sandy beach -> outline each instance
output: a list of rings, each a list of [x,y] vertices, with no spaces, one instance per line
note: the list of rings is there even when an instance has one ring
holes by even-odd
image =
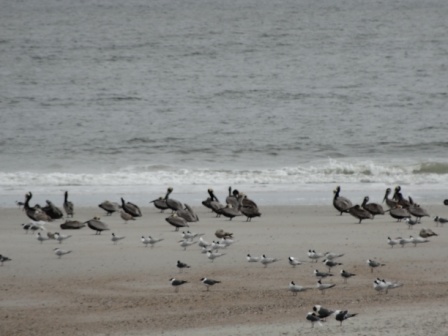
[[[0,253],[12,259],[0,267],[0,297],[1,335],[305,335],[448,335],[448,272],[446,258],[448,254],[448,227],[436,227],[433,215],[448,217],[448,208],[441,205],[423,205],[431,215],[411,229],[387,215],[357,224],[358,220],[347,214],[340,217],[331,204],[327,206],[261,206],[262,217],[249,222],[243,216],[232,219],[218,218],[203,206],[195,206],[201,221],[190,224],[190,231],[204,234],[204,239],[211,243],[218,228],[234,233],[235,243],[223,250],[225,255],[211,262],[196,244],[184,250],[179,244],[182,235],[165,221],[169,212],[161,213],[150,205],[141,205],[143,217],[125,224],[118,214],[108,217],[98,207],[76,208],[74,219],[85,221],[98,215],[112,229],[99,235],[87,227],[80,230],[60,230],[61,220],[46,224],[47,231],[73,235],[61,244],[54,240],[39,242],[33,232],[26,233],[20,224],[29,222],[24,212],[17,208],[1,209]],[[334,268],[329,282],[337,285],[323,294],[315,288],[317,279],[312,272],[316,269],[327,271],[321,260],[314,264],[306,255],[309,248],[320,252],[331,251],[345,254],[337,260],[343,264]],[[304,318],[316,303],[331,309],[348,310],[358,315],[344,322],[341,327],[332,315],[322,326],[312,325]],[[390,248],[386,237],[417,235],[422,227],[432,228],[439,236],[430,238],[428,243]],[[400,282],[404,285],[385,294],[374,291],[372,284],[377,277]],[[249,253],[258,257],[262,254],[281,259],[265,267],[259,263],[248,263],[245,256]],[[142,235],[165,239],[152,248],[145,247],[140,240]],[[291,281],[314,289],[294,295],[287,288]],[[168,280],[172,277],[189,281],[176,292]],[[199,280],[204,277],[222,281],[208,290]],[[372,272],[365,262],[369,258],[385,264]],[[73,252],[58,259],[52,250],[57,246]],[[339,273],[341,269],[357,274],[345,283]],[[180,273],[176,266],[177,259],[192,266]],[[290,267],[287,256],[293,256],[302,261],[301,265]],[[126,237],[115,245],[111,240],[111,232]]]

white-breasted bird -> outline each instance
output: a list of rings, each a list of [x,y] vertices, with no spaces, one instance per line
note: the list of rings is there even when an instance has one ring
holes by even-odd
[[[411,243],[414,244],[414,248],[415,246],[416,248],[417,244],[429,242],[429,240],[425,238],[423,238],[419,236],[415,237],[411,236],[409,238]]]
[[[293,267],[298,266],[296,265],[301,265],[302,263],[301,261],[291,256],[289,256],[288,259],[289,264]]]
[[[341,270],[340,273],[341,277],[345,278],[344,279],[344,283],[347,283],[347,279],[351,277],[356,276],[356,274],[348,272],[344,270]]]
[[[180,286],[189,282],[185,280],[180,280],[173,278],[172,278],[168,281],[170,281],[172,286],[175,288],[175,292],[177,292],[179,287]]]
[[[316,252],[315,250],[310,250],[312,249],[308,250],[308,257],[316,262],[321,258],[324,257],[324,254]]]
[[[317,315],[316,313],[312,312],[308,312],[306,318],[310,323],[311,321],[311,325],[312,329],[314,327],[314,323],[318,323],[321,327],[322,325],[321,320]]]
[[[271,257],[267,257],[265,256],[267,255],[263,254],[260,260],[260,262],[265,266],[263,267],[267,267],[267,265],[275,262],[279,260],[279,259]]]
[[[73,236],[71,235],[63,235],[59,233],[55,233],[54,235],[54,239],[58,241],[60,245],[64,240],[71,238]]]
[[[216,284],[221,283],[221,281],[211,279],[204,277],[205,278],[201,278],[200,280],[206,287],[208,292],[210,286],[212,286]]]
[[[312,289],[311,287],[306,287],[298,285],[296,285],[294,281],[291,281],[289,284],[288,290],[292,292],[294,294],[292,295],[297,295],[298,292],[303,292],[307,290]]]
[[[208,250],[207,253],[207,258],[211,260],[212,262],[217,258],[225,255],[225,253],[222,253],[214,252],[210,250]]]
[[[252,256],[249,254],[247,254],[246,258],[248,262],[258,262],[260,261],[260,257]]]
[[[57,258],[61,258],[64,255],[68,254],[72,252],[71,250],[65,250],[58,248],[54,248],[54,253],[59,257]]]
[[[198,242],[190,239],[184,239],[179,241],[181,247],[185,250],[186,250],[186,248],[197,243]]]
[[[50,238],[42,236],[40,232],[38,232],[36,236],[38,241],[42,244],[45,241],[49,240]]]
[[[336,286],[335,284],[326,283],[322,283],[321,280],[318,280],[316,286],[317,289],[321,291],[322,294],[324,294],[325,290],[332,288]]]
[[[117,244],[118,241],[121,240],[125,238],[125,236],[116,236],[113,232],[112,234],[111,241],[115,244]]]
[[[370,259],[369,258],[366,262],[369,267],[371,268],[371,272],[373,272],[373,269],[381,266],[385,266],[385,264],[377,262],[377,261]]]

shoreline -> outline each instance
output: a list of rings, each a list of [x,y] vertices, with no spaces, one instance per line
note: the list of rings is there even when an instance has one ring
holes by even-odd
[[[394,335],[425,335],[429,332],[439,336],[448,324],[448,308],[445,304],[448,294],[446,259],[448,252],[447,227],[436,227],[432,217],[436,215],[447,217],[448,208],[442,205],[425,206],[432,216],[412,229],[388,216],[380,216],[360,224],[350,215],[339,216],[333,206],[261,206],[262,216],[247,223],[242,216],[230,220],[216,217],[203,206],[194,207],[201,220],[190,225],[189,231],[203,233],[207,241],[216,240],[214,233],[219,227],[234,233],[235,243],[225,250],[225,255],[211,263],[201,252],[196,244],[184,250],[178,245],[182,235],[165,222],[168,213],[162,214],[152,207],[142,206],[143,217],[127,224],[116,214],[108,218],[98,207],[77,207],[74,219],[83,221],[99,215],[112,229],[98,236],[88,228],[61,232],[73,236],[60,244],[55,241],[40,242],[30,233],[26,234],[19,224],[28,222],[26,215],[16,208],[2,208],[0,244],[2,253],[12,259],[0,268],[2,299],[0,303],[0,313],[4,317],[0,333],[11,335],[59,335],[63,333],[75,335],[203,335],[305,335],[318,333],[328,335],[344,331],[344,335],[381,335],[392,331]],[[316,288],[293,296],[288,290],[288,282],[293,281],[303,286],[315,287],[314,269],[326,270],[322,262],[312,263],[307,257],[308,249],[345,253],[339,260],[344,264],[331,271],[335,274],[329,281],[337,285],[322,295]],[[312,328],[304,316],[316,304],[333,309],[346,309],[360,314],[342,325],[342,329],[332,317],[321,327]],[[416,235],[424,225],[440,235],[430,238],[428,243],[411,246],[390,248],[386,243],[387,237]],[[372,288],[372,281],[377,277],[402,282],[403,287],[379,294]],[[260,263],[246,263],[246,253],[275,257],[281,259],[265,268]],[[140,241],[141,234],[165,239],[153,248],[145,248]],[[199,280],[202,276],[222,281],[207,292]],[[188,280],[176,293],[168,281],[172,277]],[[369,258],[386,264],[371,273],[365,262]],[[339,274],[341,267],[357,275],[344,284]],[[59,259],[52,253],[56,246],[74,251]],[[292,268],[286,260],[290,254],[303,262]],[[175,264],[178,259],[192,267],[180,273]],[[115,245],[111,241],[111,232],[127,237]],[[60,220],[46,225],[48,231],[59,231]]]

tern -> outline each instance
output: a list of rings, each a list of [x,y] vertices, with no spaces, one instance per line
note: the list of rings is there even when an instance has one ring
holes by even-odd
[[[280,259],[269,257],[267,257],[263,254],[260,261],[264,266],[265,267],[267,267],[268,264],[273,263],[279,260]]]
[[[248,262],[256,262],[260,261],[260,257],[256,257],[252,256],[249,254],[248,253],[246,257]]]
[[[227,247],[228,246],[219,242],[213,241],[212,240],[211,249],[217,251],[215,250],[223,249]]]
[[[155,244],[164,240],[165,239],[161,238],[157,239],[152,237],[153,236],[149,236],[147,237],[149,238],[145,239],[146,243],[144,241],[144,243],[146,247],[148,243],[149,244],[151,245],[151,248],[153,248]],[[144,238],[142,235],[142,243]]]
[[[50,239],[50,238],[42,236],[40,232],[38,232],[37,235],[37,239],[41,244],[45,241]]]
[[[313,311],[315,312],[320,319],[326,320],[326,318],[332,315],[335,311],[328,309],[324,308],[320,305],[314,305],[313,307]]]
[[[355,313],[348,313],[348,311],[346,310],[344,311],[338,310],[336,311],[335,312],[335,319],[340,322],[340,326],[342,326],[342,322],[347,319],[355,316],[359,314]]]
[[[3,263],[8,261],[12,261],[11,260],[10,258],[0,254],[0,266],[3,266]]]
[[[336,286],[335,284],[323,283],[322,284],[321,280],[318,280],[316,286],[317,289],[322,291],[321,292],[323,295],[325,291],[327,289],[328,289],[332,288]]]
[[[341,277],[345,278],[344,279],[344,283],[347,283],[347,279],[353,276],[356,276],[356,274],[348,272],[344,270],[341,270],[340,273]]]
[[[314,327],[314,323],[318,323],[321,327],[322,326],[321,319],[313,312],[308,312],[306,319],[311,322],[311,326],[312,328]]]
[[[333,276],[333,274],[328,272],[320,272],[320,271],[316,269],[315,271],[314,269],[314,275],[317,277],[322,278],[320,279],[325,278],[329,276]]]
[[[124,236],[116,236],[113,232],[112,235],[111,241],[115,244],[117,244],[118,241],[123,239],[126,237]]]
[[[436,226],[440,226],[439,225],[443,227],[444,224],[447,223],[448,223],[448,219],[437,216],[435,217],[434,218],[435,223],[436,221]]]
[[[184,240],[179,241],[181,248],[182,246],[185,252],[186,248],[192,245],[197,243],[197,241],[192,240],[188,239],[184,239]]]
[[[184,263],[179,260],[178,259],[176,267],[177,266],[179,268],[179,272],[180,272],[184,271],[182,270],[186,268],[190,268],[190,266],[188,264]]]
[[[193,233],[189,231],[183,231],[182,233],[182,237],[185,239],[192,239],[203,236],[205,234],[203,233]]]
[[[399,245],[400,243],[401,247],[403,247],[407,244],[412,242],[410,238],[409,239],[398,237],[400,238],[395,238],[399,240]]]
[[[292,295],[297,295],[298,292],[303,292],[307,290],[311,289],[311,287],[305,287],[298,285],[296,285],[294,281],[291,281],[289,284],[289,291],[290,291],[294,294]]]
[[[200,237],[199,240],[198,244],[200,247],[207,248],[211,246],[211,243],[208,242],[203,239],[203,237]]]
[[[325,255],[324,254],[318,253],[314,250],[309,250],[308,253],[308,257],[316,262],[319,261],[317,260],[321,258]]]
[[[59,248],[54,248],[54,253],[59,257],[57,258],[61,258],[63,255],[68,254],[72,252],[71,250],[63,250]]]
[[[200,281],[206,286],[207,290],[208,291],[209,291],[209,287],[219,283],[221,283],[221,281],[210,279],[203,277],[205,278],[201,278]]]
[[[373,272],[373,269],[381,266],[385,266],[385,264],[380,263],[374,260],[368,259],[366,262],[369,267],[371,268],[371,272]]]
[[[234,242],[234,240],[229,238],[224,238],[224,237],[220,239],[219,244],[222,245],[226,246],[227,247],[233,244]]]
[[[393,248],[395,245],[400,244],[400,242],[402,238],[400,237],[394,238],[396,239],[391,239],[389,236],[388,239],[387,243]]]
[[[414,248],[415,246],[416,248],[417,244],[429,242],[429,240],[425,238],[419,237],[421,236],[416,237],[410,236],[409,238],[410,242],[414,244]]]
[[[26,234],[27,233],[30,231],[45,230],[44,224],[45,226],[46,222],[42,221],[32,221],[29,223],[25,224],[21,224],[24,230],[26,230]]]
[[[331,268],[336,267],[334,266],[342,265],[342,263],[335,262],[331,260],[324,259],[322,262],[328,267],[328,271],[330,272]]]
[[[298,266],[296,265],[300,265],[302,264],[301,261],[300,261],[295,258],[291,256],[289,256],[288,259],[289,264],[293,267]]]
[[[337,258],[339,258],[345,255],[343,254],[339,254],[332,252],[325,252],[324,255],[325,259],[329,260],[333,260]]]
[[[215,259],[224,255],[225,255],[225,253],[211,252],[213,251],[209,250],[207,252],[207,258],[211,260],[212,263],[214,260]]]
[[[72,235],[64,235],[57,233],[54,234],[54,239],[58,241],[60,245],[64,240],[71,238],[69,237],[72,237]]]
[[[182,280],[178,280],[174,278],[172,278],[168,281],[170,281],[172,286],[175,288],[175,292],[177,292],[179,287],[180,286],[184,284],[188,283],[188,281]]]
[[[410,218],[405,218],[404,220],[407,224],[408,225],[408,229],[410,229],[415,225],[419,223],[417,220],[413,220]]]
[[[398,288],[403,286],[403,284],[398,282],[386,281],[387,280],[376,278],[378,279],[374,280],[374,289],[378,291],[385,291],[386,295],[387,294],[389,289],[393,289]]]

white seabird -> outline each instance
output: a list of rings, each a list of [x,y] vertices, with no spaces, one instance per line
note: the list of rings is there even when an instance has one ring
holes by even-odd
[[[333,260],[337,258],[339,258],[345,255],[341,253],[341,254],[336,253],[332,252],[325,252],[324,255],[325,259],[329,260]]]
[[[60,257],[66,254],[68,254],[72,252],[71,250],[63,250],[59,248],[54,248],[54,253],[59,257],[57,258],[62,258]]]
[[[280,259],[270,257],[266,257],[266,256],[267,255],[263,254],[260,260],[260,262],[265,266],[263,267],[267,267],[268,264],[273,263],[279,260]]]
[[[419,236],[415,237],[411,236],[409,238],[411,243],[413,243],[415,248],[417,245],[417,244],[429,242],[429,240],[425,238],[423,238]]]
[[[334,266],[342,265],[342,263],[335,262],[331,260],[324,259],[322,262],[328,267],[328,271],[330,272],[331,268],[336,267]]]
[[[288,259],[289,264],[293,267],[298,266],[296,265],[300,265],[302,264],[301,261],[300,261],[295,258],[291,256],[289,256]]]
[[[225,255],[225,253],[222,253],[214,252],[210,250],[208,250],[207,254],[207,258],[211,260],[212,262],[217,258]]]
[[[366,262],[369,267],[371,268],[371,272],[373,272],[373,269],[381,266],[385,266],[385,264],[380,263],[374,260],[368,259]]]
[[[322,278],[320,279],[325,278],[329,276],[333,276],[333,274],[328,272],[320,272],[319,270],[315,269],[314,271],[314,275],[317,277]]]
[[[192,240],[188,239],[184,239],[180,241],[179,241],[181,248],[182,246],[185,251],[186,249],[186,248],[192,245],[197,243],[197,241]]]
[[[185,239],[192,239],[203,236],[204,235],[206,234],[202,233],[193,233],[189,231],[183,231],[182,233],[182,237]]]
[[[311,289],[311,287],[305,287],[298,285],[296,285],[294,281],[291,281],[289,284],[289,291],[290,291],[294,294],[292,295],[297,295],[298,292],[303,292],[307,290]]]
[[[42,244],[45,240],[46,241],[50,239],[47,237],[42,236],[40,232],[38,232],[36,238],[37,236],[37,240]]]
[[[322,284],[321,280],[318,280],[316,286],[317,289],[322,291],[321,292],[323,295],[325,291],[327,289],[328,289],[332,288],[336,286],[335,284],[323,283]]]
[[[344,279],[344,283],[347,283],[347,279],[353,276],[356,276],[356,274],[348,272],[344,270],[341,270],[340,273],[341,277],[345,278]]]
[[[318,317],[324,320],[326,320],[326,318],[332,315],[335,311],[333,310],[328,309],[324,308],[320,305],[314,305],[313,307],[313,311],[316,313]]]
[[[198,244],[200,247],[207,248],[211,246],[211,243],[210,243],[203,239],[203,237],[200,237],[199,240]]]
[[[419,223],[417,220],[413,220],[410,218],[405,218],[404,220],[407,224],[408,225],[408,229],[410,229],[415,225]]]
[[[69,237],[72,237],[72,235],[64,235],[57,233],[54,234],[54,239],[58,241],[60,245],[64,240],[71,238]]]
[[[112,234],[111,241],[115,244],[117,244],[118,241],[121,240],[125,238],[125,236],[116,236],[113,232]]]
[[[355,313],[348,313],[348,311],[347,310],[343,311],[342,310],[339,310],[335,311],[335,319],[340,322],[341,327],[342,326],[342,322],[347,319],[355,316],[359,314]]]
[[[200,280],[206,287],[208,292],[210,286],[212,286],[216,284],[221,283],[221,281],[210,279],[203,277],[205,278],[201,278]]]
[[[172,278],[168,281],[170,281],[172,286],[175,287],[175,292],[177,292],[179,287],[180,286],[186,283],[188,283],[188,281],[182,280],[178,280],[174,278]]]
[[[313,312],[308,312],[306,319],[311,322],[311,326],[312,328],[314,327],[314,323],[318,323],[321,327],[322,326],[321,319]]]
[[[388,242],[387,240],[388,245],[389,245],[393,248],[395,245],[400,244],[401,239],[403,238],[399,237],[398,237],[394,239],[393,239],[389,237],[388,238]]]
[[[308,257],[316,262],[321,258],[324,257],[324,254],[320,253],[318,253],[314,250],[309,250],[308,253]]]
[[[260,257],[256,257],[252,256],[249,254],[248,253],[246,257],[248,262],[256,262],[260,261]]]
[[[403,286],[403,284],[398,282],[386,281],[387,280],[376,278],[373,283],[373,287],[376,291],[380,292],[384,290],[387,295],[389,289],[393,289],[398,288]]]

